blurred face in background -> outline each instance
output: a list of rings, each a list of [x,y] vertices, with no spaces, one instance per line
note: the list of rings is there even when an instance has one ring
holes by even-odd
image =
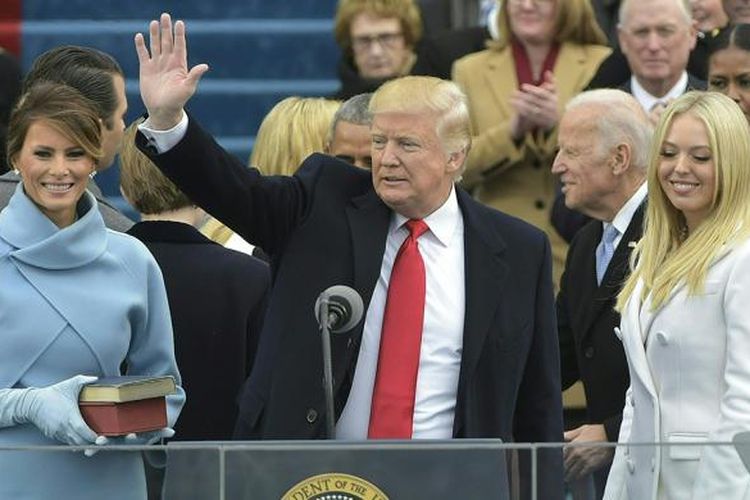
[[[632,73],[645,88],[656,97],[660,97],[667,93],[677,82],[686,68],[690,52],[696,45],[696,32],[678,3],[683,0],[630,0],[624,19],[618,30],[618,35],[622,51],[626,57]]]
[[[709,60],[708,81],[708,90],[722,93],[734,100],[740,107],[750,123],[750,52],[733,46],[712,53]]]
[[[702,32],[709,32],[717,28],[724,27],[728,22],[728,18],[723,8],[721,0],[691,0],[692,16],[696,23],[696,28]]]
[[[367,12],[363,12],[354,17],[351,23],[350,32],[354,61],[360,76],[370,79],[382,79],[400,75],[404,69],[411,54],[411,48],[406,44],[400,20],[396,18],[378,17]]]
[[[557,0],[505,0],[507,4],[508,21],[514,36],[524,45],[546,45],[552,43],[555,35],[555,26],[557,10]]]
[[[723,0],[723,4],[724,10],[728,16],[731,23],[736,24],[750,23],[750,0]]]
[[[359,125],[341,120],[336,125],[334,132],[333,138],[328,148],[327,153],[360,168],[370,169],[372,165],[370,127],[366,125]]]

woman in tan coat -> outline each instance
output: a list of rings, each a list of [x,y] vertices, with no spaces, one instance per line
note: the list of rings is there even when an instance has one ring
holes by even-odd
[[[556,285],[562,272],[567,246],[551,226],[549,215],[555,191],[555,181],[550,171],[557,140],[557,125],[566,102],[585,88],[601,62],[610,53],[605,36],[597,24],[589,0],[505,0],[498,16],[499,39],[483,51],[466,56],[455,63],[453,70],[454,79],[468,95],[472,117],[473,139],[463,183],[482,202],[523,219],[544,230],[550,238],[553,250],[553,269]]]

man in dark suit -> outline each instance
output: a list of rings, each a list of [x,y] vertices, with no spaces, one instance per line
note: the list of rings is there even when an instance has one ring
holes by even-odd
[[[628,271],[628,261],[633,245],[640,237],[642,230],[643,206],[646,195],[645,172],[648,159],[651,131],[647,116],[633,97],[619,90],[603,89],[583,92],[569,102],[560,124],[558,136],[559,150],[551,171],[560,176],[566,206],[594,219],[580,230],[570,246],[557,300],[557,309],[563,389],[582,379],[586,395],[588,423],[564,433],[566,441],[579,444],[590,442],[617,442],[625,393],[629,383],[628,369],[622,345],[613,331],[619,324],[619,315],[614,309],[616,297]],[[593,472],[598,498],[602,495],[613,453],[612,448],[572,447],[565,450],[566,480],[577,480]]]
[[[254,371],[245,388],[235,435],[239,438],[325,438],[325,408],[320,340],[313,306],[319,294],[332,285],[349,285],[363,297],[366,318],[349,332],[334,336],[332,347],[336,429],[339,439],[365,439],[369,437],[444,438],[494,437],[517,442],[556,442],[562,438],[560,375],[552,290],[550,247],[546,237],[532,226],[479,204],[454,184],[462,171],[471,138],[466,98],[454,83],[429,77],[406,77],[382,85],[372,98],[372,169],[368,172],[327,156],[313,154],[292,177],[264,177],[256,170],[247,168],[225,151],[182,110],[208,66],[186,67],[184,24],[177,22],[173,36],[168,14],[150,24],[151,55],[140,33],[135,39],[141,68],[141,94],[149,114],[137,138],[138,145],[189,197],[253,244],[258,244],[271,255],[274,281]],[[562,459],[556,450],[539,454],[539,498],[556,499],[562,496]],[[412,396],[393,401],[380,391],[398,371],[410,378]],[[407,359],[414,370],[380,369],[402,359],[400,350],[390,350],[394,342],[416,340],[417,360]],[[391,337],[390,318],[399,313],[418,336]],[[522,489],[530,488],[530,462],[522,457]],[[420,296],[424,304],[405,311],[399,306]],[[388,401],[399,411],[373,409]],[[396,300],[392,294],[392,287],[404,293]],[[390,388],[406,391],[406,382]],[[404,420],[408,421],[408,434],[402,434]],[[409,279],[412,287],[400,288]]]
[[[93,48],[67,45],[53,48],[38,56],[23,81],[23,92],[40,81],[51,81],[67,85],[77,90],[95,104],[102,126],[102,156],[97,165],[98,172],[111,166],[120,147],[124,128],[124,116],[127,110],[124,75],[120,66],[112,56]],[[98,198],[100,210],[108,227],[118,231],[124,231],[133,225],[132,221],[105,200],[100,189],[92,179],[88,188]],[[6,206],[20,179],[16,173],[12,171],[0,176],[0,209]]]

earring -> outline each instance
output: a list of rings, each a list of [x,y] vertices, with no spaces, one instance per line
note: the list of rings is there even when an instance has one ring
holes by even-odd
[[[92,170],[92,171],[89,175],[90,179],[93,179],[95,176],[97,172],[96,170]]]
[[[20,170],[16,168],[15,170],[14,168],[14,172],[16,175],[20,175]]]

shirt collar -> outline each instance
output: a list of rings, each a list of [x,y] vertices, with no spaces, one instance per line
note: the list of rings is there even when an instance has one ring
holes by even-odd
[[[646,112],[650,112],[653,106],[658,102],[662,102],[666,103],[679,97],[687,90],[688,80],[687,72],[683,70],[682,74],[676,84],[662,97],[656,97],[652,95],[641,86],[635,76],[631,76],[631,86],[632,94],[641,105]]]
[[[428,226],[430,231],[443,246],[448,246],[454,233],[460,217],[460,211],[457,200],[455,186],[452,186],[449,196],[442,206],[423,219]],[[403,215],[393,212],[389,229],[389,235],[400,229],[409,219]]]
[[[645,181],[628,200],[618,212],[611,223],[616,227],[620,235],[624,235],[628,227],[633,216],[647,195],[647,183]],[[604,222],[604,228],[606,229],[608,223]]]

